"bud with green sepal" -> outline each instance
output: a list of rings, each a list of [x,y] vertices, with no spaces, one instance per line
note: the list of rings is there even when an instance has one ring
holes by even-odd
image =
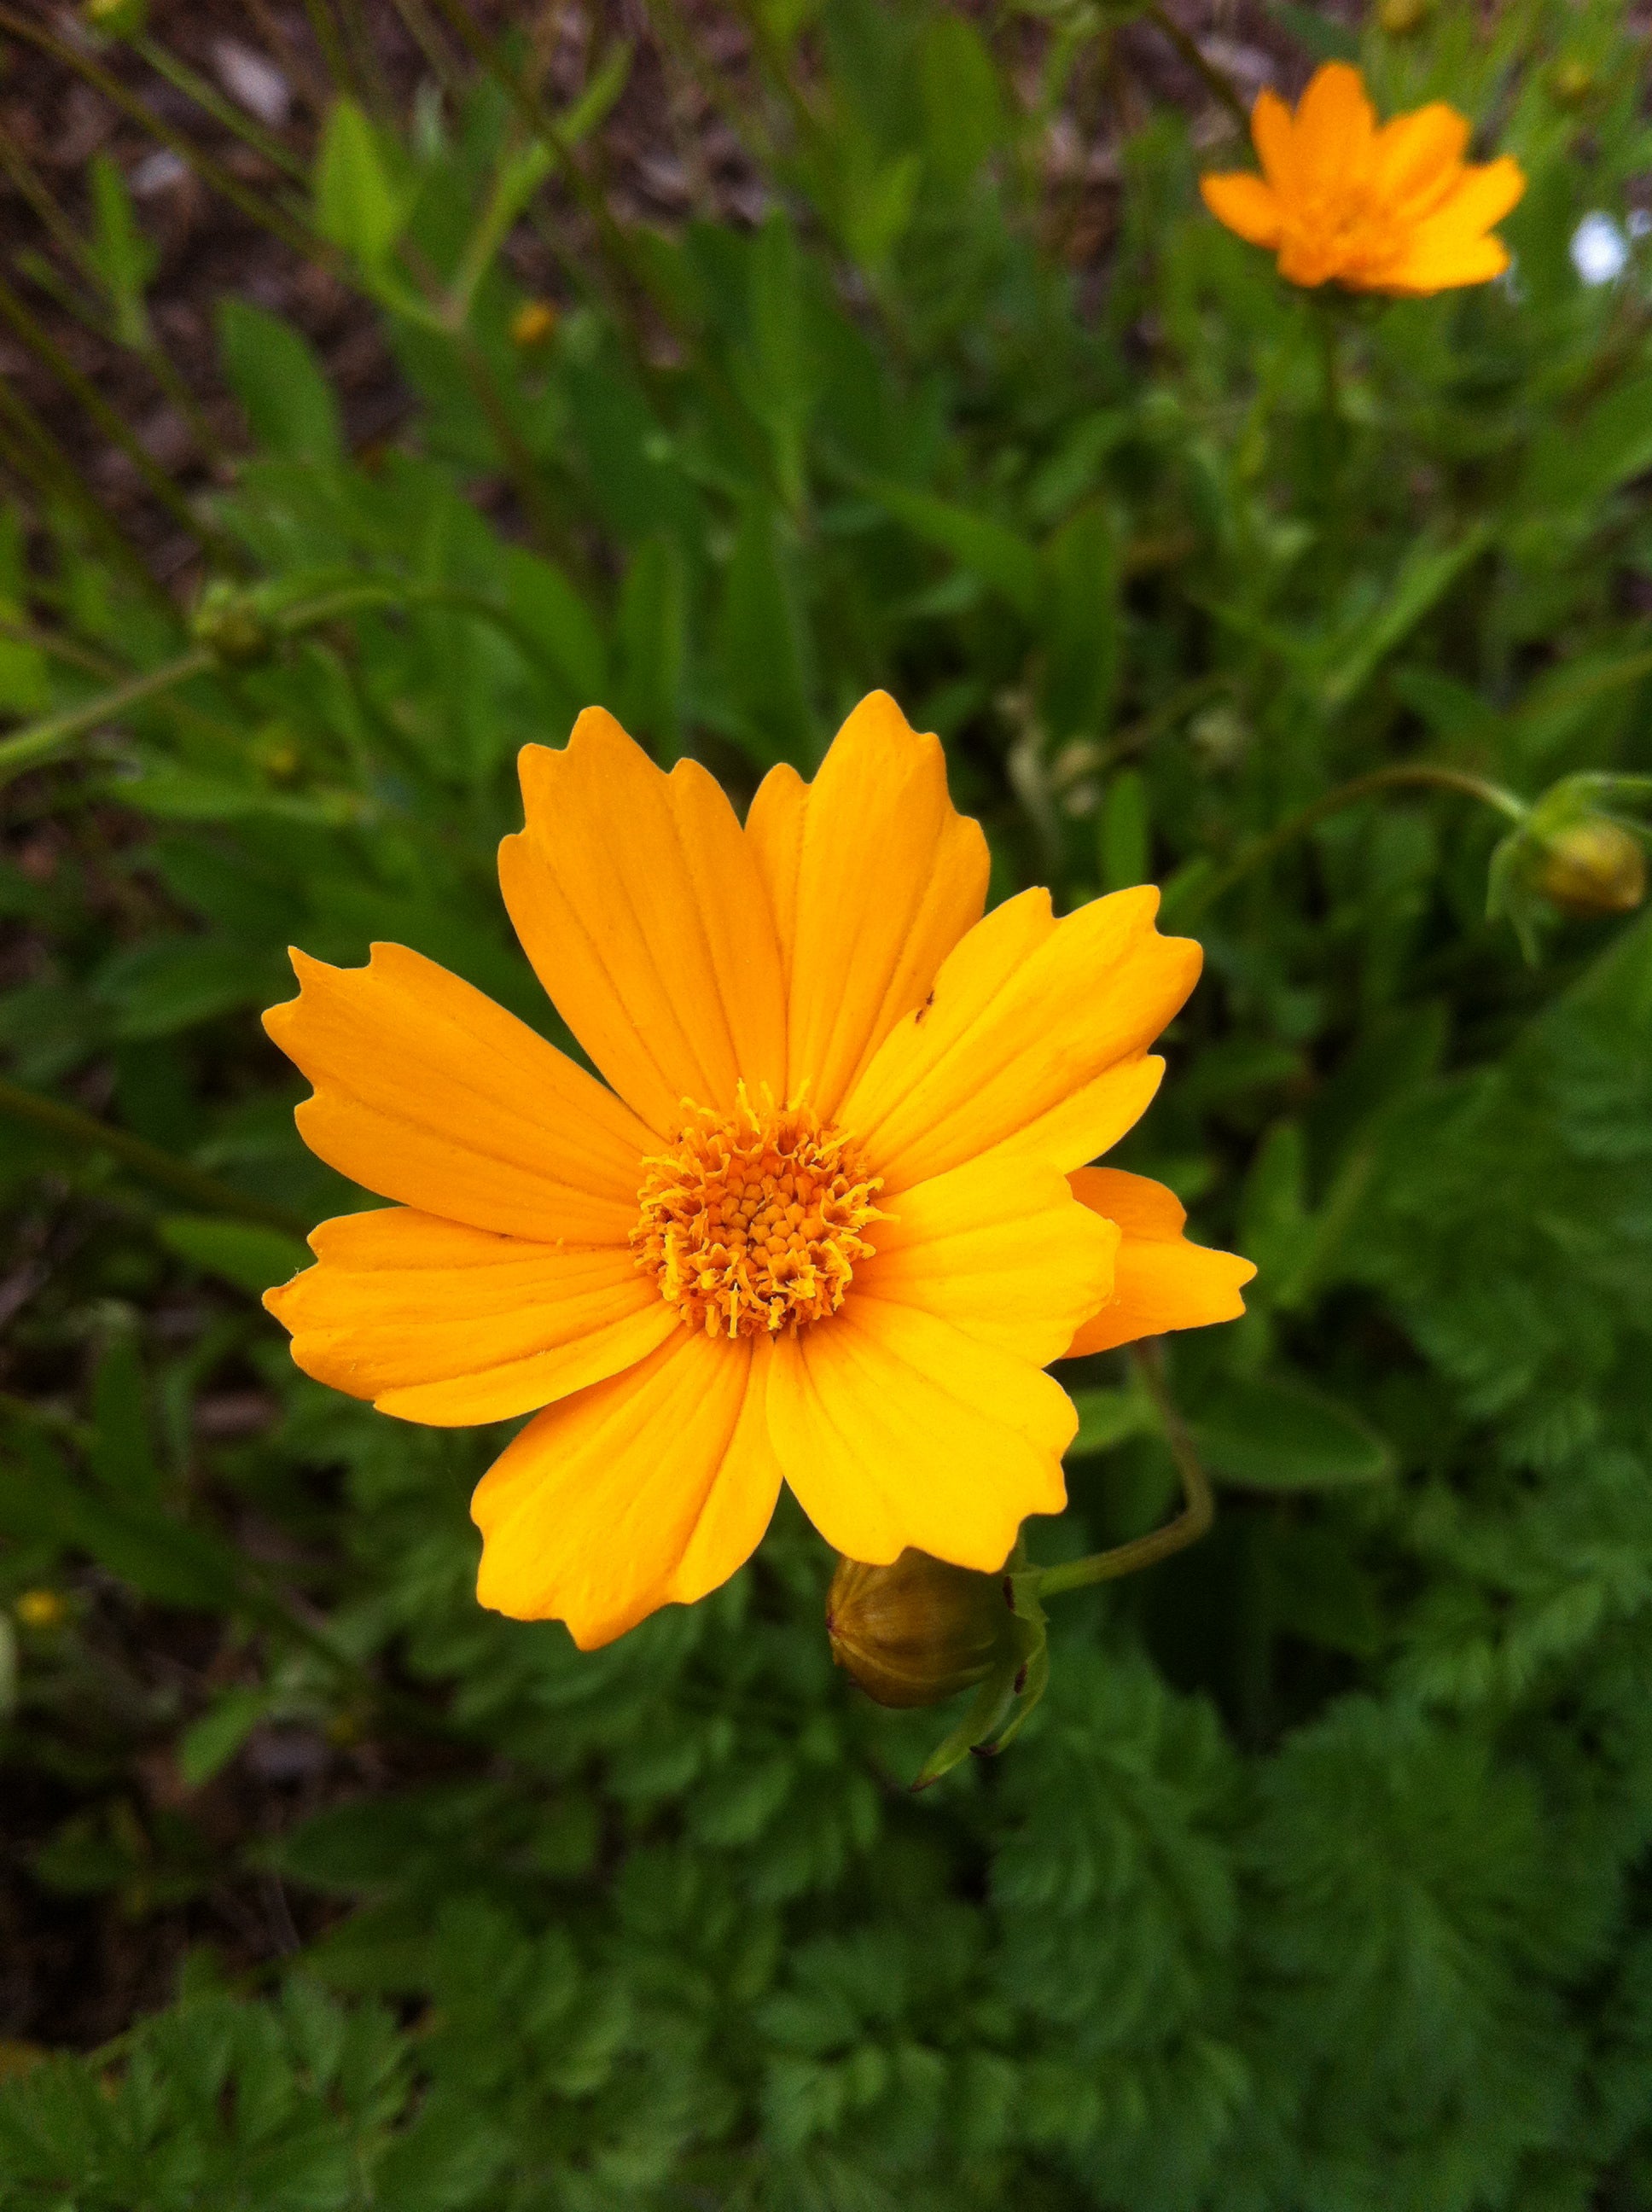
[[[276,630],[258,594],[228,580],[214,578],[204,586],[190,619],[191,637],[224,667],[237,669],[252,667],[269,659],[276,641]]]
[[[148,27],[149,0],[87,0],[83,15],[89,27],[101,37],[123,40],[141,39]]]
[[[1562,779],[1535,804],[1492,855],[1488,887],[1488,915],[1507,916],[1530,960],[1536,957],[1539,930],[1546,915],[1557,912],[1573,916],[1620,915],[1634,911],[1643,902],[1647,890],[1646,824],[1621,809],[1652,800],[1652,777],[1587,772]]]
[[[961,1721],[927,1757],[911,1786],[917,1792],[934,1784],[969,1755],[993,1756],[1008,1747],[1036,1710],[1048,1683],[1049,1668],[1044,1598],[1127,1576],[1154,1564],[1206,1534],[1214,1513],[1211,1491],[1187,1428],[1167,1391],[1157,1345],[1131,1346],[1128,1354],[1181,1478],[1184,1509],[1175,1518],[1150,1533],[1085,1557],[1040,1568],[1029,1560],[1020,1540],[998,1575],[973,1573],[909,1548],[888,1565],[867,1565],[841,1557],[828,1598],[825,1618],[833,1658],[878,1703],[903,1709],[938,1704],[973,1686],[975,1693]]]
[[[878,1566],[841,1558],[828,1596],[825,1619],[833,1659],[874,1702],[906,1710],[937,1705],[972,1688],[976,1692],[963,1719],[926,1761],[913,1786],[926,1788],[972,1751],[984,1754],[1003,1747],[1042,1694],[1048,1675],[1042,1613],[1018,1547],[999,1576],[964,1570],[908,1547],[893,1563]]]
[[[937,1705],[981,1682],[999,1668],[1014,1649],[1014,1607],[1005,1579],[957,1567],[909,1547],[889,1565],[870,1565],[841,1557],[828,1594],[826,1620],[832,1658],[873,1700],[890,1708],[916,1708]]]

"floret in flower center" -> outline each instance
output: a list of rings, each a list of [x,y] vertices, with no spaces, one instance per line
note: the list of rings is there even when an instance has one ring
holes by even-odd
[[[857,1264],[874,1249],[861,1232],[880,1215],[873,1201],[880,1179],[866,1175],[848,1139],[802,1102],[778,1108],[766,1091],[753,1103],[742,1085],[733,1114],[693,1108],[673,1148],[646,1162],[640,1218],[629,1237],[635,1260],[689,1326],[724,1338],[768,1334],[826,1319],[840,1310]]]

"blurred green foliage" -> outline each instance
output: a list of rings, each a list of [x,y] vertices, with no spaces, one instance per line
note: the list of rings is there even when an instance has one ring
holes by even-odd
[[[392,441],[353,453],[329,382],[300,333],[242,299],[224,301],[217,340],[252,448],[200,523],[220,577],[192,631],[48,471],[0,533],[0,702],[46,738],[16,757],[0,905],[33,950],[0,1014],[16,1084],[104,1099],[124,1153],[36,1119],[9,1121],[0,1179],[25,1271],[2,1419],[0,1591],[70,1590],[67,1621],[0,1613],[0,1748],[69,1804],[27,1878],[147,1923],[223,1878],[198,1808],[272,1726],[372,1750],[311,1818],[240,1839],[240,1867],[329,1907],[299,1956],[246,1977],[197,1948],[174,2003],[99,2053],[50,2056],[0,2087],[0,2200],[21,2212],[597,2212],[607,2207],[1164,2212],[1625,2212],[1652,2202],[1652,929],[1551,918],[1539,967],[1485,907],[1497,820],[1460,793],[1376,790],[1257,859],[1258,842],[1358,775],[1423,760],[1538,798],[1562,778],[1652,767],[1652,271],[1586,286],[1568,247],[1587,210],[1622,217],[1652,164],[1642,49],[1606,0],[1436,7],[1358,46],[1383,112],[1448,97],[1528,171],[1510,280],[1461,296],[1354,307],[1297,294],[1200,210],[1187,118],[1153,111],[1118,146],[1117,236],[1100,280],[1068,265],[1047,131],[1108,83],[1121,6],[1030,7],[995,27],[919,0],[768,3],[750,11],[769,80],[743,115],[769,186],[761,222],[618,228],[580,161],[625,82],[627,49],[599,54],[575,108],[553,116],[508,43],[401,127],[340,97],[305,190],[270,213],[374,303],[415,405]],[[288,988],[286,945],[355,964],[377,936],[440,959],[567,1044],[504,929],[492,854],[518,818],[513,757],[601,699],[665,762],[692,751],[743,801],[772,762],[817,763],[839,717],[876,683],[949,742],[956,799],[988,826],[998,895],[1047,880],[1066,905],[1151,873],[1208,955],[1161,1100],[1120,1157],[1180,1190],[1201,1234],[1260,1263],[1246,1322],[1171,1345],[1169,1382],[1224,1494],[1215,1534],[1139,1583],[1058,1602],[1048,1699],[1011,1753],[908,1797],[936,1718],[875,1711],[830,1668],[819,1611],[830,1559],[791,1510],[732,1587],[595,1655],[476,1608],[466,1492],[499,1441],[402,1426],[305,1382],[250,1294],[293,1265],[295,1228],[361,1201],[298,1146],[292,1083],[255,1021]],[[1029,1531],[1036,1557],[1071,1557],[1163,1517],[1175,1469],[1121,1364],[1069,1372],[1084,1414],[1066,1519]],[[151,256],[117,170],[94,167],[86,268],[122,343],[149,349]],[[524,346],[504,241],[525,217],[574,236],[555,330]],[[215,1660],[133,1692],[107,1622],[135,1637],[209,1625]],[[257,1390],[274,1420],[226,1440],[193,1417],[210,1389]],[[1309,9],[1278,9],[1309,54],[1347,34]],[[158,1810],[135,1775],[164,1750],[179,1788]]]

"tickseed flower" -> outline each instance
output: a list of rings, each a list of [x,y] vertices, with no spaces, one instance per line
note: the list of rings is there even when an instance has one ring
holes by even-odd
[[[1252,134],[1263,173],[1209,173],[1200,180],[1205,203],[1219,221],[1242,238],[1277,252],[1279,273],[1300,287],[1316,287],[1333,280],[1353,290],[1414,295],[1487,282],[1509,267],[1509,251],[1490,229],[1515,205],[1525,190],[1525,175],[1510,156],[1478,166],[1462,160],[1471,131],[1467,118],[1445,103],[1433,102],[1379,126],[1357,69],[1332,62],[1317,70],[1293,113],[1272,90],[1263,89],[1252,109]]]
[[[697,1601],[753,1553],[786,1480],[829,1544],[857,1561],[888,1565],[909,1546],[963,1568],[999,1569],[1026,1515],[1060,1512],[1075,1412],[1047,1362],[1238,1314],[1248,1262],[1188,1244],[1171,1194],[1139,1176],[1085,1166],[1138,1121],[1163,1073],[1147,1048],[1194,985],[1200,948],[1157,933],[1152,888],[1117,892],[1059,921],[1042,890],[1012,897],[983,919],[989,856],[980,827],[952,809],[941,746],[875,692],[846,721],[811,785],[782,765],[764,779],[743,829],[718,783],[692,761],[663,774],[601,708],[581,714],[565,750],[526,746],[519,759],[526,827],[501,846],[501,887],[529,960],[601,1081],[476,990],[410,949],[375,944],[366,969],[338,969],[294,951],[301,995],[265,1016],[270,1034],[315,1086],[297,1121],[313,1152],[393,1205],[324,1222],[309,1240],[320,1263],[267,1296],[305,1372],[404,1419],[450,1426],[533,1414],[477,1488],[480,1601],[518,1619],[561,1618],[585,1649],[611,1640],[662,1604]]]

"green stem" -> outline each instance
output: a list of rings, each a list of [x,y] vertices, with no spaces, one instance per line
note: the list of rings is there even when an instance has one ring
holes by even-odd
[[[66,1104],[0,1078],[0,1113],[31,1124],[82,1149],[100,1152],[121,1163],[148,1181],[215,1213],[279,1230],[302,1239],[309,1224],[285,1208],[255,1199],[138,1137]]]
[[[1322,408],[1326,426],[1328,453],[1334,456],[1340,441],[1342,382],[1339,326],[1334,312],[1321,297],[1315,301],[1315,319],[1320,338],[1322,383]]]
[[[252,191],[109,72],[82,52],[16,12],[10,5],[0,5],[0,28],[27,42],[89,83],[119,112],[185,161],[207,185],[304,257],[340,274],[339,257],[278,206]]]
[[[1193,37],[1159,4],[1148,5],[1145,14],[1214,96],[1226,107],[1242,130],[1249,129],[1250,112],[1229,77],[1207,59]]]
[[[158,668],[137,675],[82,706],[52,715],[0,740],[0,785],[15,774],[54,757],[79,735],[219,665],[210,649],[198,646]],[[507,611],[464,588],[434,585],[406,586],[387,582],[367,582],[341,588],[317,600],[288,609],[271,617],[273,632],[278,638],[291,639],[348,614],[380,606],[444,605],[486,620],[504,633],[529,659],[543,668],[550,665],[533,637]]]
[[[1187,922],[1325,819],[1366,797],[1387,789],[1406,787],[1439,788],[1472,797],[1517,823],[1525,820],[1529,810],[1515,794],[1475,775],[1440,765],[1402,763],[1356,778],[1315,800],[1242,852],[1230,866],[1204,884],[1193,887],[1186,902],[1176,904],[1177,921]]]
[[[1156,1407],[1182,1483],[1183,1510],[1174,1520],[1150,1534],[1072,1562],[1031,1571],[1029,1577],[1038,1600],[1136,1573],[1196,1541],[1207,1532],[1214,1519],[1214,1503],[1209,1481],[1195,1452],[1189,1433],[1164,1385],[1160,1350],[1154,1345],[1131,1346],[1130,1357]]]
[[[108,511],[58,441],[15,388],[12,379],[0,376],[0,444],[10,447],[7,458],[21,477],[33,483],[46,502],[60,499],[78,515],[109,559],[151,603],[171,615],[176,611],[136,546]],[[3,426],[9,422],[11,435],[6,437]]]
[[[307,191],[311,181],[307,167],[288,146],[150,35],[141,35],[131,41],[135,50],[155,71],[232,135]]]
[[[9,286],[0,280],[0,313],[31,354],[53,375],[101,431],[130,460],[155,499],[199,547],[222,560],[228,549],[201,522],[168,476],[159,467],[118,414],[104,399],[92,382],[79,372]]]
[[[199,647],[157,668],[135,677],[83,706],[47,718],[0,742],[0,782],[54,756],[76,737],[149,699],[153,698],[215,667],[214,655]]]

